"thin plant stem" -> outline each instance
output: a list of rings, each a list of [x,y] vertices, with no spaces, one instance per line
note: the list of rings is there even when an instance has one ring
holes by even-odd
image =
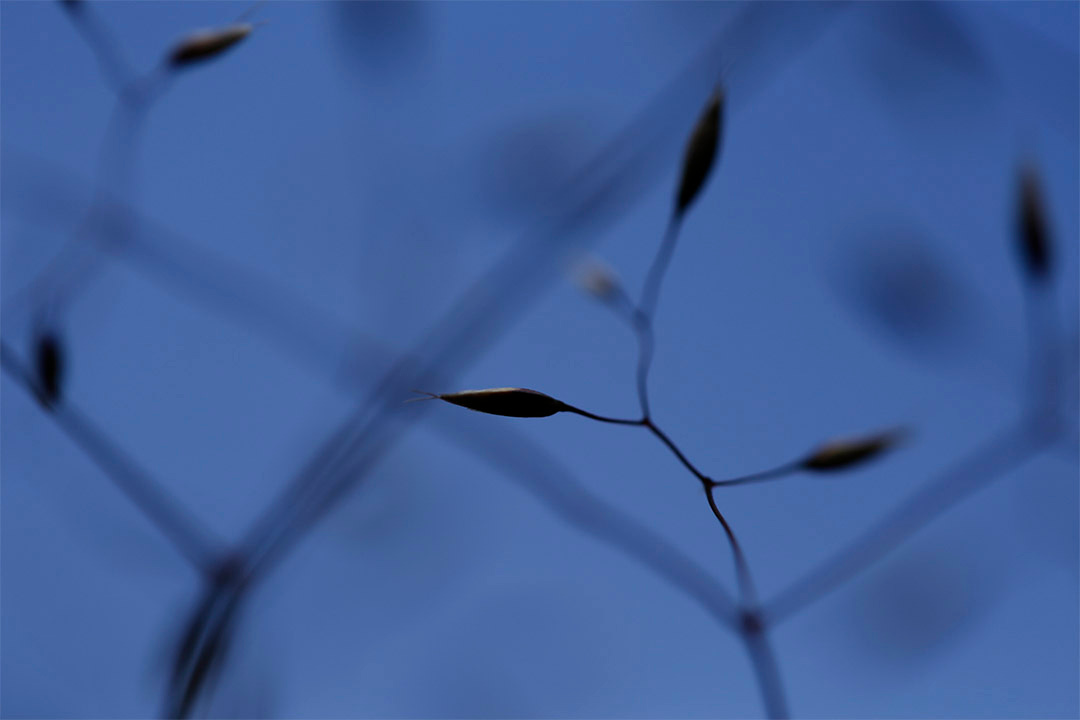
[[[637,309],[632,299],[620,283],[610,289],[611,296],[606,300],[610,307],[619,315],[628,321],[632,323]]]
[[[640,426],[646,424],[645,419],[632,419],[614,418],[595,414],[567,404],[564,411],[569,412],[600,422],[612,424]]]
[[[712,480],[698,469],[686,456],[676,444],[650,419],[646,419],[643,423],[651,432],[665,444],[686,468],[706,487],[712,484]]]
[[[666,230],[660,247],[647,274],[638,308],[640,313],[651,322],[655,314],[661,284],[674,252],[678,237],[682,216],[677,213],[673,213]]]
[[[639,402],[643,417],[649,418],[651,413],[648,391],[648,377],[653,359],[655,343],[651,317],[645,314],[639,309],[635,309],[631,316],[631,322],[633,326],[638,344],[638,357],[635,375],[636,388]]]
[[[733,550],[743,605],[750,606],[757,606],[757,596],[745,556],[731,526],[717,506],[712,490],[718,485],[735,483],[749,480],[745,478],[718,483],[702,473],[694,466],[681,450],[651,419],[645,418],[641,420],[613,418],[594,414],[568,405],[567,411],[604,423],[639,426],[644,426],[664,443],[692,474],[701,482],[706,494],[708,503],[713,513],[722,526]],[[787,466],[751,477],[753,479],[761,479],[770,474],[774,475],[781,470],[788,471]]]
[[[710,509],[722,526],[729,542],[733,553],[740,590],[740,595],[743,606],[747,608],[756,608],[758,604],[757,594],[747,560],[739,542],[731,526],[722,513],[716,503],[711,486],[705,486],[704,489]]]
[[[755,483],[783,478],[788,476],[798,471],[801,467],[802,463],[799,461],[794,461],[771,469],[747,475],[729,479],[717,481],[712,481],[711,487],[728,487]]]
[[[93,6],[89,2],[76,1],[60,3],[66,11],[65,13],[80,34],[93,55],[106,82],[114,92],[118,93],[128,85],[133,76],[130,66],[119,49],[119,45],[108,31],[106,26],[98,22]]]
[[[747,627],[745,623],[742,636],[756,676],[757,682],[768,717],[778,720],[790,717],[778,664],[768,636],[767,626],[761,625]]]
[[[650,406],[648,392],[648,377],[653,360],[655,343],[653,329],[653,320],[663,278],[670,263],[677,240],[681,223],[681,214],[673,213],[660,246],[647,274],[640,301],[629,317],[638,341],[639,348],[636,372],[636,386],[640,406],[644,418],[650,418]]]

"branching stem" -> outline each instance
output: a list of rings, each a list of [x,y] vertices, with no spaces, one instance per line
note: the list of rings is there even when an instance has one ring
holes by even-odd
[[[756,482],[783,476],[797,469],[798,463],[791,463],[760,473],[718,482],[712,479],[695,466],[678,446],[652,419],[648,393],[648,377],[654,354],[653,320],[663,277],[670,262],[677,240],[682,216],[676,212],[672,217],[660,247],[648,273],[639,305],[628,314],[638,342],[638,355],[636,373],[636,388],[642,416],[639,420],[606,417],[568,406],[570,411],[591,419],[607,423],[644,426],[663,443],[702,485],[710,509],[723,528],[733,554],[743,615],[739,630],[757,677],[767,713],[772,718],[788,717],[786,702],[778,667],[766,634],[767,629],[758,604],[758,596],[746,556],[730,524],[719,508],[714,495],[715,487]]]

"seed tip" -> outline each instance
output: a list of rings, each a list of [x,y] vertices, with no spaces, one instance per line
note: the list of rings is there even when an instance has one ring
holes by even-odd
[[[425,391],[414,389],[410,391],[416,393],[426,396],[424,397],[417,397],[408,399],[403,402],[407,403],[435,399],[441,399],[441,396],[436,394]]]

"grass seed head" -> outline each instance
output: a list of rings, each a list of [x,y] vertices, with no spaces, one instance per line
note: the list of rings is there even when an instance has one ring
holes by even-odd
[[[681,177],[676,200],[676,214],[680,216],[685,213],[702,189],[712,169],[720,142],[720,137],[722,129],[724,97],[721,89],[717,87],[694,128],[685,150]]]
[[[438,395],[427,393],[431,398],[437,399],[472,410],[489,414],[513,417],[548,417],[568,408],[564,403],[537,391],[521,388],[491,388],[493,389],[472,390]]]
[[[1021,170],[1017,211],[1017,224],[1016,229],[1021,261],[1025,272],[1032,281],[1043,282],[1049,277],[1052,265],[1052,254],[1050,246],[1049,231],[1042,191],[1034,168],[1029,166]]]
[[[246,23],[240,23],[224,27],[194,32],[179,42],[173,50],[170,56],[170,62],[175,67],[180,67],[207,60],[217,56],[248,36],[253,29],[253,25]]]
[[[820,446],[802,462],[802,468],[817,472],[829,472],[847,469],[870,460],[897,445],[906,434],[898,429],[865,436],[832,440]]]

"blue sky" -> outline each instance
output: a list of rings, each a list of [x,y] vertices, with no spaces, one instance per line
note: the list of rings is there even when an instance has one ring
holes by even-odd
[[[489,309],[513,318],[486,342],[468,344],[440,392],[479,387],[528,386],[603,415],[635,416],[633,335],[609,310],[579,291],[567,269],[584,248],[602,257],[636,296],[665,228],[684,140],[718,75],[729,91],[722,147],[710,182],[686,219],[660,301],[651,394],[656,419],[702,469],[723,478],[790,461],[826,438],[902,424],[915,429],[911,442],[881,461],[835,477],[802,476],[729,490],[720,497],[767,599],[853,538],[946,466],[1010,425],[1023,407],[1027,356],[1023,289],[1012,238],[1015,168],[1027,158],[1040,169],[1059,261],[1054,297],[1062,323],[1075,338],[1078,257],[1077,3],[762,7],[762,25],[739,27],[741,6],[717,3],[455,3],[378,7],[272,2],[254,12],[265,24],[224,57],[181,73],[151,109],[138,146],[130,202],[148,222],[143,238],[246,297],[255,287],[215,272],[203,254],[230,261],[288,291],[269,300],[286,334],[241,322],[124,256],[107,261],[60,321],[69,363],[64,394],[223,540],[237,540],[316,448],[364,399],[393,353],[420,348],[468,287],[525,240],[540,248]],[[670,584],[566,524],[449,431],[465,431],[477,446],[506,443],[509,428],[545,449],[592,491],[661,534],[734,590],[731,554],[692,477],[645,431],[561,415],[539,421],[489,417],[432,402],[358,487],[250,595],[233,652],[205,713],[307,717],[489,716],[748,717],[763,709],[740,642]],[[1014,471],[935,523],[853,582],[786,621],[772,634],[792,713],[812,717],[1054,717],[1078,715],[1078,500],[1075,438]],[[139,717],[159,714],[168,652],[201,587],[194,571],[7,375],[2,382],[2,709],[10,717]],[[4,2],[0,8],[0,133],[2,137],[2,333],[5,342],[28,358],[34,314],[10,300],[64,246],[88,209],[113,97],[86,45],[58,4]],[[90,6],[135,68],[150,69],[185,32],[230,23],[250,6],[242,3],[115,3]],[[612,200],[579,228],[555,223],[597,181],[580,169],[647,107],[619,149]],[[899,267],[920,268],[900,311],[888,303]],[[720,58],[679,75],[718,36]],[[679,76],[668,106],[649,104]],[[349,340],[349,331],[375,340],[379,350]]]

